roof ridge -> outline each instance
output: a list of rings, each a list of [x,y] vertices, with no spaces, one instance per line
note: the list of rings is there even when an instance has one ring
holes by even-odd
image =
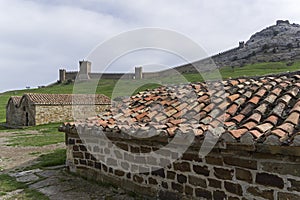
[[[20,101],[14,106],[20,106],[22,99],[26,98],[31,101],[32,104],[41,105],[39,104],[46,105],[70,105],[74,104],[83,105],[90,105],[94,104],[99,105],[103,104],[107,105],[111,103],[111,102],[110,98],[102,94],[59,94],[39,93],[26,93],[21,96],[20,97]]]

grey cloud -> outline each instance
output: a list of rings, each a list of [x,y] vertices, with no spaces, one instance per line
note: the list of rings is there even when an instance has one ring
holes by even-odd
[[[0,0],[0,5],[2,9],[0,13],[0,68],[3,72],[0,76],[0,91],[15,88],[23,88],[27,85],[35,86],[52,82],[57,79],[57,70],[61,67],[66,67],[72,69],[77,69],[79,59],[85,58],[96,45],[121,32],[141,27],[160,27],[177,31],[189,37],[203,47],[209,55],[236,46],[239,40],[246,40],[255,32],[275,23],[276,19],[288,19],[292,22],[300,23],[299,0],[226,0],[191,0],[187,1],[175,0],[156,1],[144,0],[121,0],[117,1],[99,0],[56,0],[52,1],[32,0],[28,1],[14,0],[6,1]],[[167,56],[163,59],[149,54],[150,58],[157,59],[153,62],[159,62],[173,64],[175,60]],[[132,58],[123,59],[124,64],[132,65]]]

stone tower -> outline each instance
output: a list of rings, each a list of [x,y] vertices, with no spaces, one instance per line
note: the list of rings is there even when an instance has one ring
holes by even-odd
[[[143,78],[142,67],[135,67],[135,79],[139,80]]]
[[[239,48],[244,48],[245,46],[245,42],[244,41],[240,41],[239,44]]]
[[[289,20],[277,20],[276,23],[276,25],[279,25],[284,24],[289,25],[289,23],[290,25]]]
[[[86,80],[90,79],[89,75],[91,72],[91,62],[87,61],[82,60],[84,61],[79,61],[79,67],[80,67],[78,76],[79,80]]]
[[[64,69],[60,69],[59,72],[59,82],[61,82],[61,83],[66,81],[66,70]]]

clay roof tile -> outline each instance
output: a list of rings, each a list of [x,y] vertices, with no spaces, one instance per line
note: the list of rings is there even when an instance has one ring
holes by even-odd
[[[123,105],[117,105],[106,113],[102,113],[96,124],[108,130],[116,131],[124,127],[133,127],[146,131],[152,129],[164,131],[171,137],[179,133],[193,133],[197,136],[205,137],[208,127],[212,130],[218,127],[223,127],[221,137],[226,140],[233,142],[246,142],[248,143],[261,142],[266,145],[277,145],[283,143],[289,145],[300,145],[300,136],[295,136],[299,130],[300,106],[299,94],[300,82],[300,75],[289,76],[284,76],[280,77],[276,76],[269,76],[255,79],[247,78],[223,81],[224,89],[219,89],[220,83],[216,84],[216,88],[208,93],[208,86],[204,83],[198,83],[166,86],[151,90],[145,91],[123,101]],[[211,100],[208,94],[212,94],[215,98]]]

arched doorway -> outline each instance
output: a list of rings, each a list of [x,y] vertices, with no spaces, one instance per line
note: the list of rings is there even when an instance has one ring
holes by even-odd
[[[27,111],[26,113],[26,119],[25,126],[29,126],[29,115]]]

